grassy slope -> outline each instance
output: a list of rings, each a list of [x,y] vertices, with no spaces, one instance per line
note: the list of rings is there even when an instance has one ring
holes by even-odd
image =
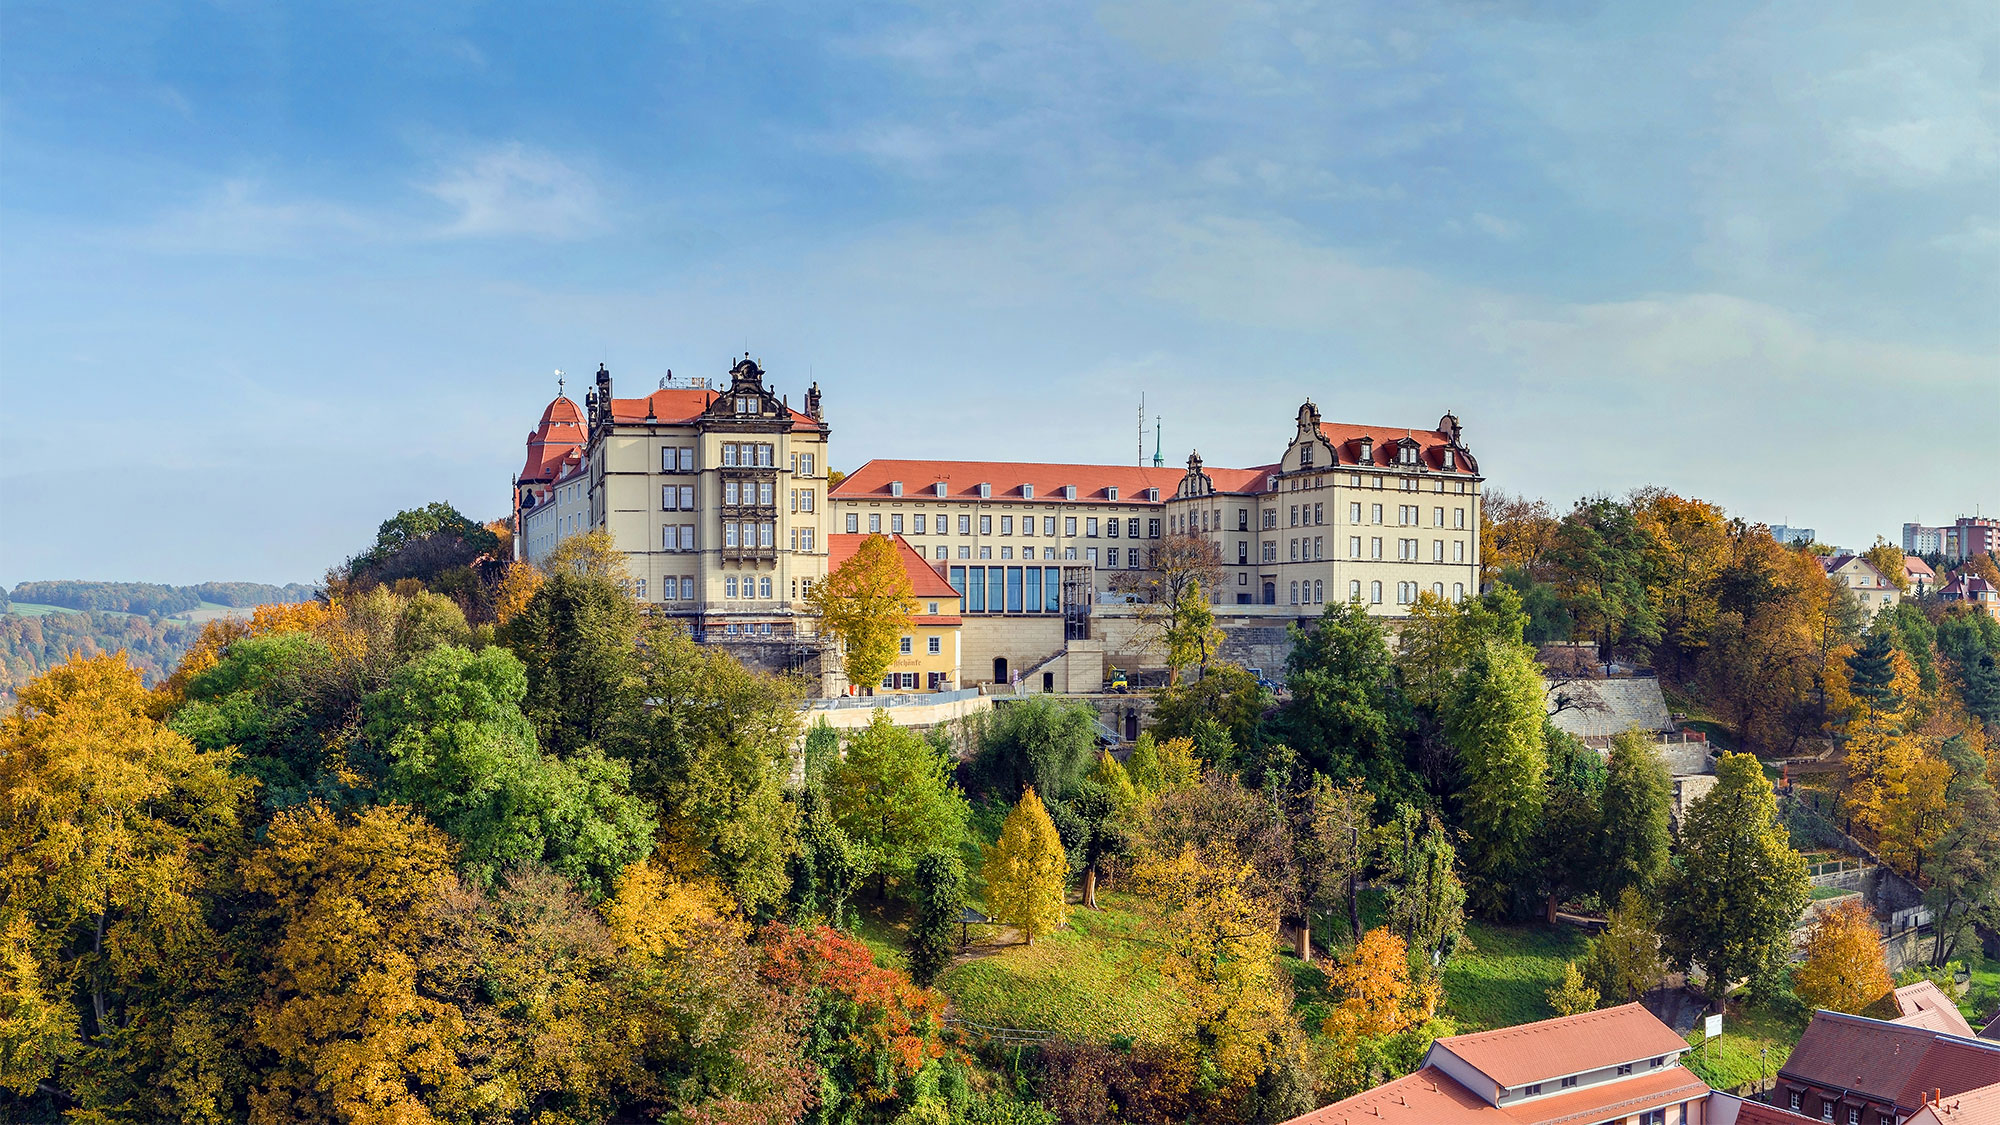
[[[1725,1015],[1723,1034],[1712,1043],[1704,1044],[1700,1027],[1689,1032],[1688,1041],[1700,1048],[1683,1057],[1683,1063],[1713,1087],[1727,1091],[1776,1073],[1805,1029],[1806,1017],[1785,1011],[1780,1005],[1760,1006],[1737,1000]]]
[[[1471,920],[1466,931],[1471,949],[1461,949],[1445,967],[1445,1013],[1457,1023],[1460,1032],[1473,1032],[1549,1018],[1554,1015],[1545,994],[1561,982],[1566,962],[1586,957],[1590,940],[1581,930],[1564,926],[1501,926]]]

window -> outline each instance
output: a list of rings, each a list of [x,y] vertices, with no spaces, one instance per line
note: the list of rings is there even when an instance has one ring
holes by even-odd
[[[758,498],[757,503],[761,506],[768,507],[773,506],[775,501],[774,492],[774,482],[765,481],[758,484]]]
[[[902,534],[904,531],[904,516],[899,513],[892,513],[890,519],[890,531],[894,534]]]
[[[979,518],[979,534],[983,536],[991,535],[993,527],[993,517],[989,515],[981,515]]]
[[[1350,583],[1350,601],[1359,601],[1361,597],[1361,582],[1353,579]]]
[[[1313,516],[1311,522],[1315,525],[1319,525],[1324,523],[1324,503],[1315,503],[1313,506]]]
[[[1064,517],[1064,536],[1069,537],[1073,537],[1077,535],[1078,527],[1078,522],[1077,517]]]
[[[1273,508],[1263,510],[1263,523],[1262,525],[1264,529],[1275,529],[1277,525],[1277,510]]]
[[[761,577],[758,582],[759,588],[759,592],[758,596],[763,599],[768,600],[773,597],[773,580],[769,577]]]
[[[961,559],[969,559],[971,556],[970,547],[961,545],[958,549],[957,557]]]
[[[1632,1065],[1628,1063],[1619,1065],[1616,1070],[1616,1074],[1621,1076],[1630,1075],[1633,1070]]]
[[[1383,584],[1379,581],[1375,581],[1371,583],[1371,600],[1372,604],[1378,605],[1382,604],[1383,596]]]
[[[738,465],[738,446],[733,443],[725,443],[722,448],[722,465],[732,467]]]
[[[899,637],[899,645],[898,650],[900,654],[907,655],[913,653],[913,642],[911,637],[907,636]]]
[[[1456,508],[1454,511],[1454,527],[1458,529],[1464,529],[1466,525],[1465,520],[1465,508]]]
[[[764,548],[774,547],[775,542],[775,523],[771,521],[766,521],[758,524],[758,546]]]
[[[1849,1125],[1860,1125],[1861,1119],[1861,1109],[1857,1107],[1850,1107],[1848,1111],[1848,1119]]]
[[[1268,563],[1275,563],[1277,559],[1277,544],[1275,540],[1267,540],[1262,542],[1262,561]]]
[[[724,487],[724,504],[729,505],[737,505],[739,501],[739,484],[735,481],[727,481]]]
[[[812,552],[815,548],[815,529],[810,527],[800,529],[800,549],[806,552]]]
[[[1289,510],[1289,525],[1294,527],[1299,526],[1299,517],[1300,509],[1298,505],[1292,505]]]
[[[941,654],[942,648],[942,637],[933,635],[927,638],[927,652],[931,655],[937,655]]]
[[[1453,542],[1452,548],[1453,562],[1462,563],[1465,561],[1465,544],[1463,540]]]
[[[1136,539],[1140,537],[1140,520],[1137,518],[1129,518],[1127,521],[1127,537]]]
[[[642,577],[635,580],[635,593],[638,600],[647,600],[647,579]]]
[[[1445,526],[1444,511],[1443,507],[1437,507],[1433,509],[1434,526],[1439,527]]]
[[[1289,603],[1294,605],[1299,604],[1299,583],[1294,581],[1289,584]]]
[[[1434,540],[1433,551],[1433,562],[1443,562],[1445,555],[1445,545],[1443,540]]]
[[[857,534],[859,531],[859,517],[858,513],[850,512],[845,515],[845,532],[848,534]]]
[[[737,597],[739,581],[735,575],[726,576],[725,583],[725,596],[732,598]]]
[[[1012,535],[1014,530],[1014,518],[1011,516],[1002,516],[1000,519],[1000,535]]]
[[[724,523],[724,547],[738,547],[738,537],[739,525],[733,521]]]
[[[739,397],[736,401],[736,409],[738,413],[745,414],[756,412],[756,399],[748,397]]]
[[[1116,568],[1120,565],[1121,551],[1119,548],[1108,548],[1106,554],[1106,565],[1110,568]]]
[[[1371,505],[1371,522],[1377,524],[1383,523],[1383,505],[1379,504]]]
[[[1455,602],[1463,602],[1465,595],[1465,588],[1463,583],[1454,583],[1452,599]]]
[[[1043,529],[1042,534],[1046,537],[1055,537],[1056,533],[1056,517],[1051,516],[1043,517]]]
[[[960,515],[958,518],[958,534],[963,535],[967,535],[971,534],[972,526],[971,517],[968,515]]]
[[[1237,544],[1237,561],[1239,565],[1244,565],[1248,563],[1248,553],[1249,545],[1247,541],[1239,541]]]
[[[1000,550],[1000,558],[1005,559],[1012,559],[1014,556],[1013,548],[1010,546],[1003,546]]]
[[[1119,537],[1120,533],[1121,521],[1117,518],[1110,518],[1106,520],[1106,537],[1113,538]]]
[[[1541,1095],[1542,1091],[1542,1083],[1535,1083],[1529,1085],[1526,1089],[1525,1093],[1529,1096]]]
[[[1566,1089],[1575,1087],[1578,1083],[1578,1078],[1575,1076],[1565,1076],[1560,1081],[1560,1088]]]
[[[880,534],[882,530],[882,521],[880,513],[870,513],[868,517],[868,528],[869,534],[873,535]]]
[[[760,467],[774,467],[774,445],[767,443],[757,445],[757,459],[756,464]]]
[[[993,550],[991,546],[981,546],[979,549],[979,558],[984,559],[993,559]]]
[[[1830,1122],[1834,1120],[1834,1114],[1835,1106],[1833,1101],[1822,1098],[1821,1107],[1821,1120]]]
[[[1789,1094],[1789,1108],[1794,1112],[1802,1110],[1802,1102],[1803,1096],[1801,1092],[1794,1091]]]
[[[1640,1125],[1665,1125],[1666,1119],[1666,1112],[1664,1108],[1647,1111],[1639,1116]]]
[[[935,547],[935,558],[941,560],[949,558],[949,547],[942,545]]]
[[[815,475],[815,454],[798,454],[799,470],[804,476],[810,477]]]
[[[682,600],[694,600],[694,579],[691,577],[683,577],[680,579],[681,597]]]
[[[1289,561],[1299,561],[1299,539],[1295,538],[1289,540],[1288,550],[1289,554]]]
[[[1370,539],[1371,549],[1371,557],[1376,560],[1381,560],[1383,557],[1383,539],[1379,537]]]
[[[1324,604],[1324,581],[1317,580],[1313,583],[1314,591],[1313,600],[1314,604]]]
[[[1656,1069],[1664,1065],[1665,1059],[1664,1055],[1658,1057],[1654,1057],[1649,1060],[1649,1069]]]
[[[1096,518],[1086,518],[1085,523],[1085,536],[1092,538],[1099,537],[1099,520]]]
[[[991,483],[982,482],[978,486],[978,494],[981,499],[990,499],[991,495]]]

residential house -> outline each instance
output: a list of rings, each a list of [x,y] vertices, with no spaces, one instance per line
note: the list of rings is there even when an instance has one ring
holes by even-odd
[[[960,596],[911,544],[899,535],[888,537],[910,582],[917,609],[912,615],[909,629],[899,638],[899,655],[876,690],[881,693],[935,692],[953,690],[960,684],[961,624]],[[828,570],[830,574],[854,555],[869,536],[836,534],[828,536]]]
[[[1890,1022],[1918,1027],[1964,1037],[1973,1037],[1975,1033],[1955,1002],[1933,981],[1926,979],[1894,989],[1894,999],[1900,1014]]]
[[[1644,1125],[1708,1125],[1709,1087],[1677,1061],[1690,1047],[1680,1036],[1640,1005],[1636,1003],[1499,1030],[1437,1039],[1417,1072],[1294,1119],[1289,1125]]]
[[[1783,1108],[1838,1125],[1900,1125],[1933,1101],[2000,1084],[2000,1043],[1937,1031],[1930,1028],[1821,1010],[1817,1012],[1780,1071],[1770,1099]]]
[[[1819,559],[1832,582],[1852,592],[1866,614],[1871,618],[1885,609],[1892,608],[1898,599],[1899,593],[1892,581],[1865,558],[1855,554],[1840,554]]]
[[[1932,567],[1923,560],[1913,555],[1906,555],[1903,564],[1905,583],[1909,596],[1920,598],[1936,590],[1937,584],[1936,574]]]
[[[1937,593],[1942,600],[1953,602],[1964,602],[2000,620],[2000,590],[1985,578],[1962,570],[1953,576]]]

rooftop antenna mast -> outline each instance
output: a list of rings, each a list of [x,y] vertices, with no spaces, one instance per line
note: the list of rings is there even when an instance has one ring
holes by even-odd
[[[1137,425],[1137,440],[1138,464],[1144,466],[1144,426],[1145,396],[1143,390],[1138,408]]]

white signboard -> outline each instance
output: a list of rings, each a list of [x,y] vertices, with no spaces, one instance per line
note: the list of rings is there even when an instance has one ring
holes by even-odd
[[[1723,1017],[1719,1014],[1707,1015],[1705,1022],[1705,1036],[1710,1039],[1720,1036],[1722,1032],[1722,1025]]]

